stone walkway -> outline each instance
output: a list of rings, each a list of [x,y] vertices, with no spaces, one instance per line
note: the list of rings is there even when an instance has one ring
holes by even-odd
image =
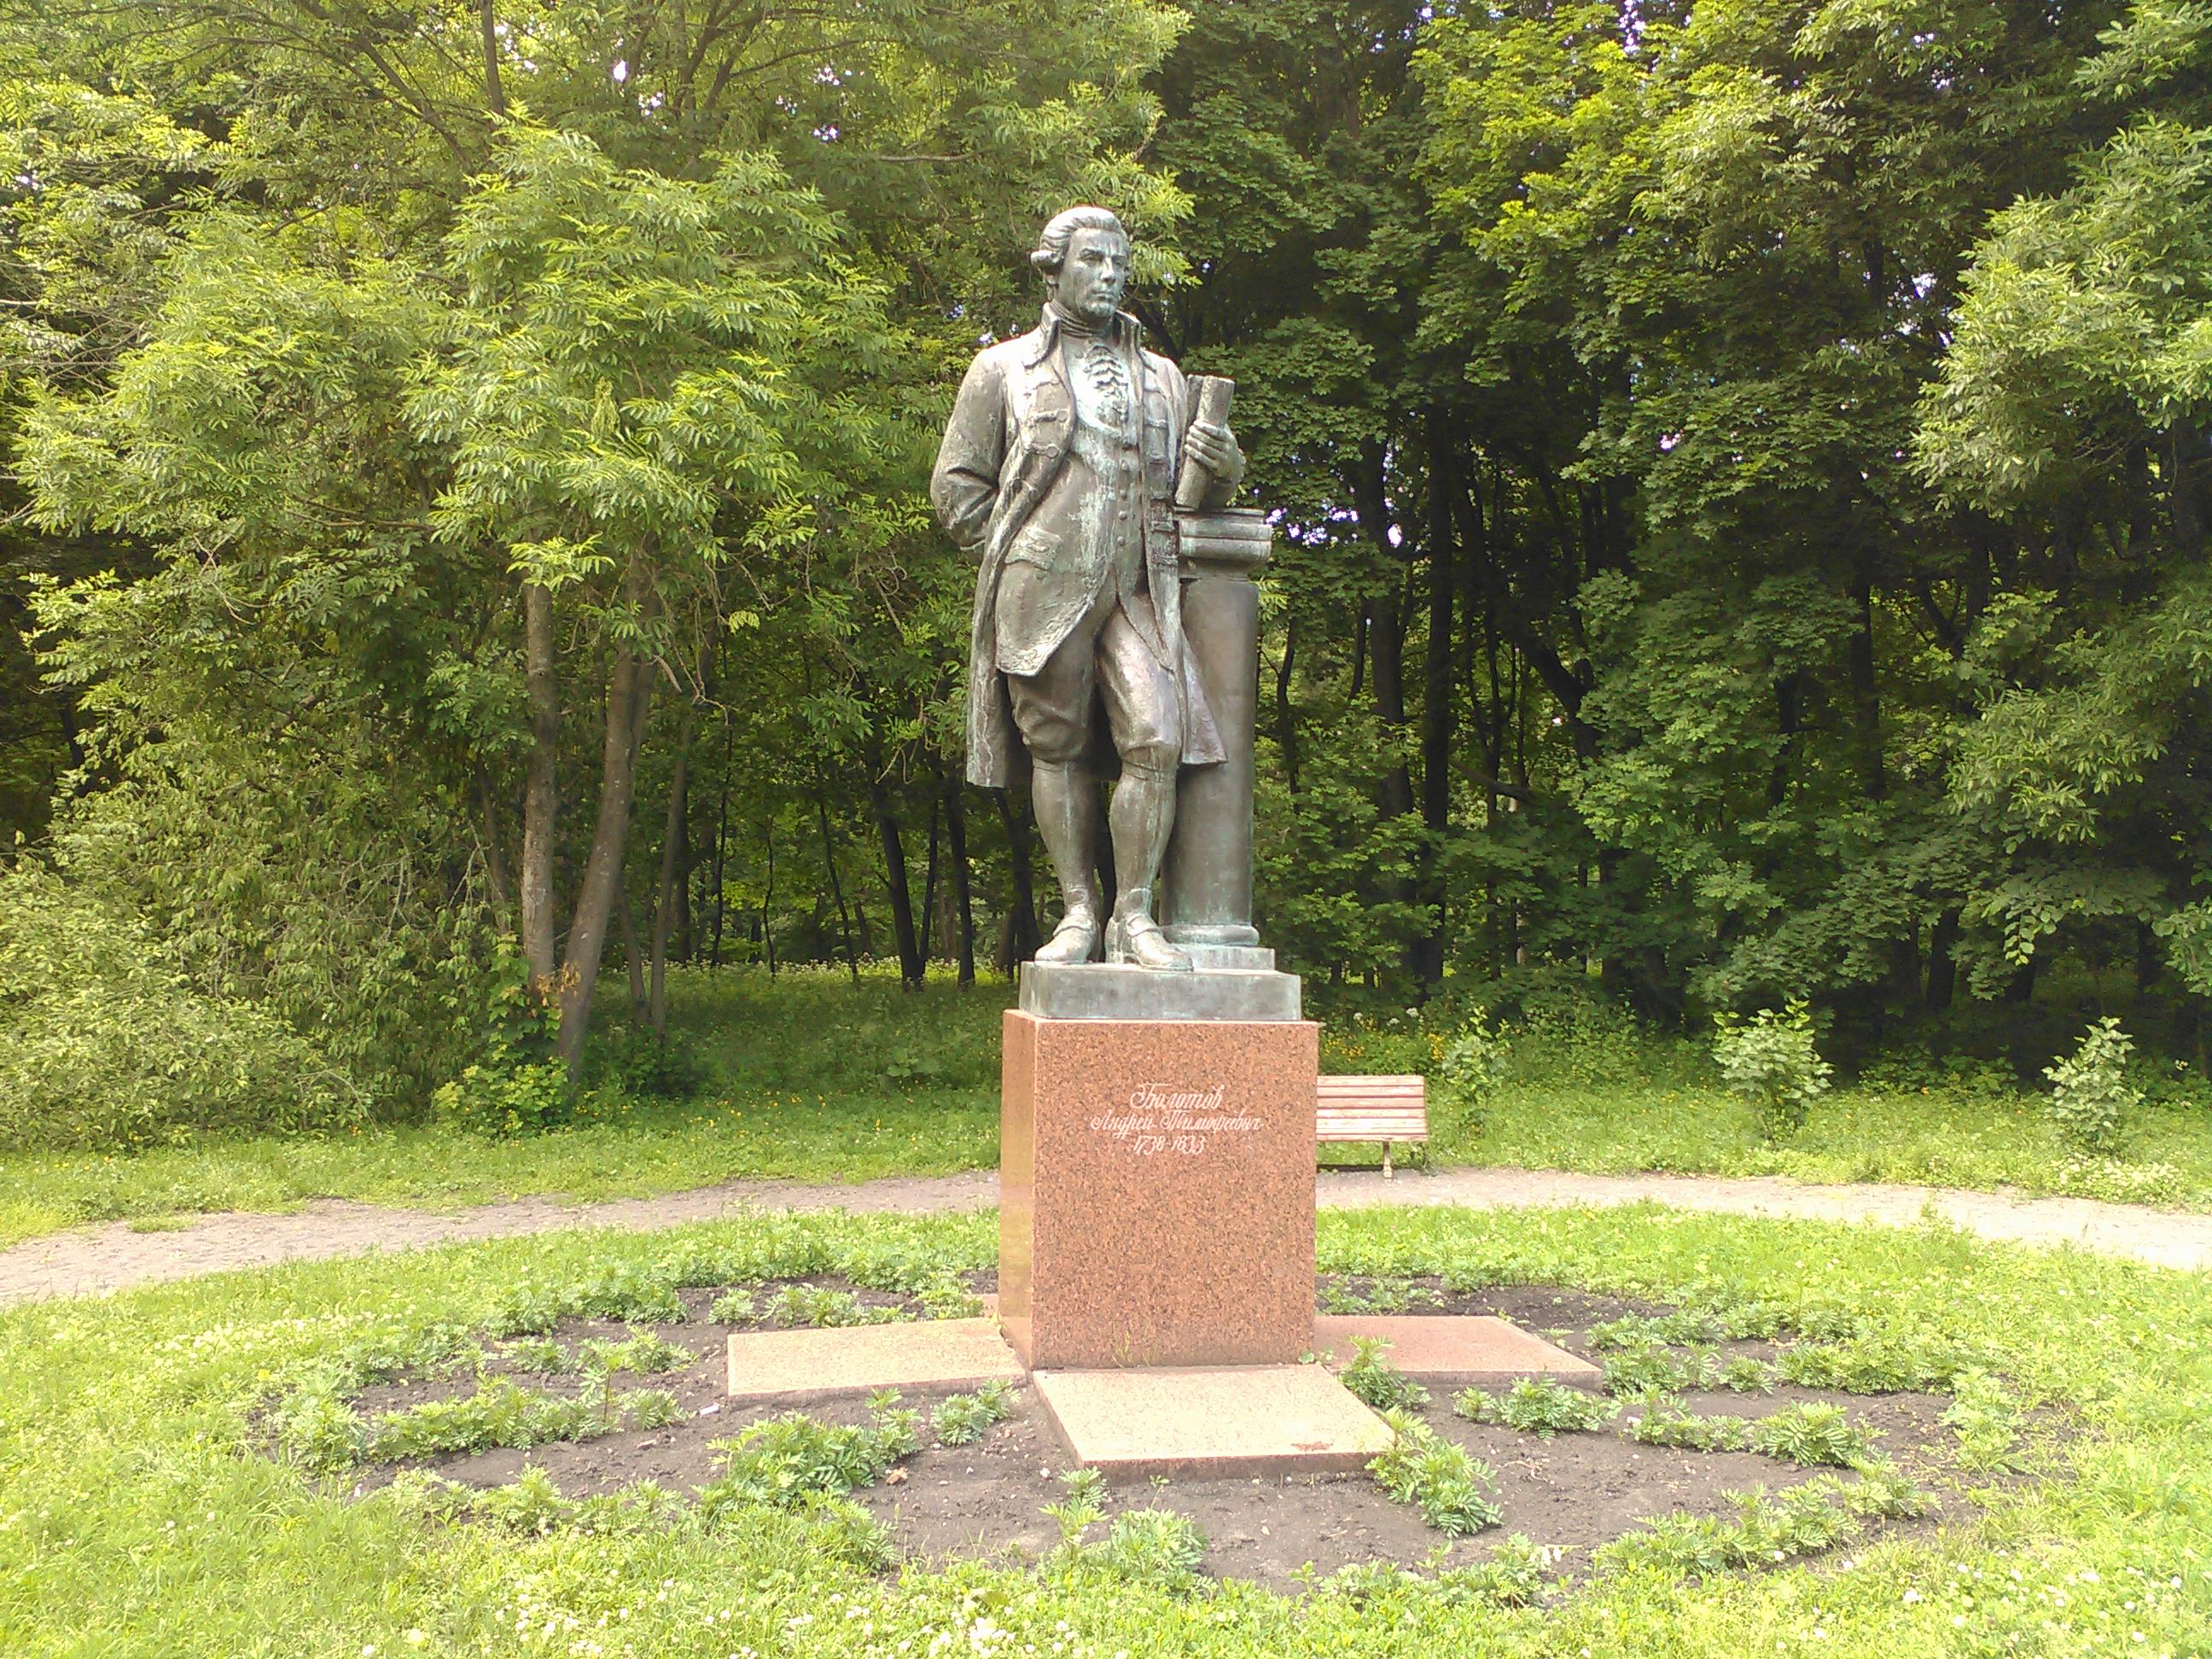
[[[121,1222],[38,1238],[0,1252],[0,1305],[51,1297],[99,1294],[137,1285],[265,1265],[586,1226],[644,1231],[749,1208],[841,1209],[855,1212],[921,1213],[987,1208],[997,1201],[994,1172],[823,1186],[750,1181],[653,1198],[571,1205],[538,1198],[441,1212],[319,1199],[295,1213],[209,1213],[179,1230],[137,1233]],[[1649,1175],[1613,1176],[1501,1169],[1404,1171],[1388,1182],[1374,1172],[1322,1171],[1317,1182],[1322,1207],[1443,1205],[1480,1209],[1616,1205],[1650,1200],[1685,1210],[1907,1225],[1932,1212],[1979,1237],[2040,1245],[2071,1244],[2172,1269],[2212,1269],[2212,1215],[2173,1212],[2076,1199],[2040,1198],[1907,1186],[1814,1186],[1776,1177],[1740,1178]]]

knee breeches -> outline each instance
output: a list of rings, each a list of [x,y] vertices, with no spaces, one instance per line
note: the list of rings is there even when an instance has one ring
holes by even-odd
[[[1182,756],[1181,712],[1174,679],[1147,646],[1110,590],[1056,648],[1036,675],[1006,677],[1015,723],[1033,760],[1050,764],[1078,762],[1088,745],[1094,696],[1103,700],[1111,740],[1124,764],[1172,772]]]

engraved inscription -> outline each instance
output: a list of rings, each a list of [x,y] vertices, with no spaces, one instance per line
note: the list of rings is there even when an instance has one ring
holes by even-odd
[[[1132,1156],[1200,1155],[1225,1139],[1241,1138],[1262,1127],[1262,1119],[1243,1112],[1222,1109],[1226,1085],[1217,1084],[1209,1088],[1181,1089],[1149,1082],[1133,1090],[1121,1107],[1091,1117],[1089,1126]]]

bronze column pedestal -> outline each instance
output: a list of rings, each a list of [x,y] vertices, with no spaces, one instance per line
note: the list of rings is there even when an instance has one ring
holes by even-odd
[[[1255,947],[1260,937],[1252,922],[1255,735],[1258,689],[1259,597],[1253,580],[1272,553],[1273,529],[1259,509],[1229,507],[1177,514],[1183,582],[1182,621],[1185,641],[1227,756],[1220,764],[1184,768],[1180,775],[1176,823],[1166,860],[1167,933],[1177,945]]]

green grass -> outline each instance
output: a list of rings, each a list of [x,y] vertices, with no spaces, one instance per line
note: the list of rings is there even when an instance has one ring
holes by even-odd
[[[1981,1244],[1947,1228],[1881,1229],[1678,1214],[1639,1208],[1515,1215],[1413,1210],[1323,1215],[1321,1264],[1339,1273],[1438,1273],[1456,1288],[1516,1280],[1729,1307],[1759,1298],[1801,1327],[1856,1326],[1895,1346],[1975,1349],[2035,1422],[2064,1425],[2063,1453],[2030,1452],[2035,1479],[1993,1480],[1949,1519],[1768,1570],[1698,1573],[1706,1540],[1668,1537],[1612,1554],[1614,1567],[1553,1591],[1549,1607],[1506,1608],[1423,1577],[1354,1571],[1290,1600],[1246,1584],[1116,1575],[1077,1554],[1033,1570],[975,1564],[888,1575],[869,1571],[848,1516],[733,1502],[711,1526],[647,1493],[635,1507],[651,1523],[561,1524],[550,1494],[515,1489],[514,1523],[441,1521],[414,1492],[354,1498],[354,1474],[324,1478],[263,1455],[253,1412],[296,1385],[514,1323],[519,1312],[651,1301],[675,1281],[987,1264],[994,1219],[755,1216],[642,1236],[572,1233],[226,1276],[0,1314],[0,1644],[11,1659],[556,1654],[724,1659],[731,1654],[888,1659],[931,1652],[1089,1656],[1528,1656],[1531,1659],[1739,1659],[1755,1655],[2202,1655],[2212,1636],[2212,1281],[2088,1255]]]
[[[290,1209],[317,1195],[438,1209],[544,1194],[580,1200],[649,1195],[750,1177],[827,1182],[993,1168],[997,1158],[999,1026],[1011,989],[991,981],[964,993],[944,979],[908,995],[888,975],[802,970],[770,977],[758,969],[674,974],[671,1026],[702,1063],[708,1082],[698,1097],[680,1103],[626,1099],[602,1077],[590,1124],[511,1142],[489,1142],[445,1127],[387,1127],[329,1139],[216,1139],[132,1156],[0,1157],[0,1245],[84,1222],[124,1218],[164,1229],[193,1211]],[[2033,1095],[1954,1081],[1931,1086],[1843,1089],[1816,1102],[1807,1126],[1778,1146],[1763,1141],[1750,1107],[1721,1090],[1697,1050],[1602,1023],[1554,1024],[1515,1035],[1511,1059],[1484,1107],[1468,1114],[1436,1091],[1431,1163],[1552,1168],[1599,1173],[1667,1171],[1999,1188],[2212,1210],[2212,1112],[2176,1099],[2142,1109],[2119,1159],[2081,1161],[2063,1152]],[[1347,1018],[1328,1023],[1322,1060],[1333,1072],[1427,1070],[1446,1042],[1409,1021],[1379,1026]],[[1376,1148],[1328,1147],[1328,1164],[1374,1164]]]

